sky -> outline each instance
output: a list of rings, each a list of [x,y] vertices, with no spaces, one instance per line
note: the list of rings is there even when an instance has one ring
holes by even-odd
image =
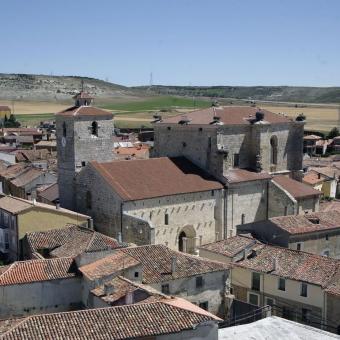
[[[128,86],[139,85],[149,85],[152,73],[152,84],[175,85],[286,85],[309,86],[340,86],[340,0],[137,0],[0,0],[1,21],[0,26],[0,73],[21,73],[89,76]]]

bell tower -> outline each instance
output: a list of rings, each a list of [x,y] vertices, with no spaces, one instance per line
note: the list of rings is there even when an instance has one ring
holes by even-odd
[[[57,153],[58,161],[58,179],[60,203],[61,206],[68,209],[75,209],[76,175],[89,162],[94,160],[100,162],[110,161],[114,159],[113,148],[113,134],[114,126],[112,113],[92,106],[91,105],[93,98],[87,93],[82,91],[73,97],[75,101],[75,105],[67,109],[56,114]]]

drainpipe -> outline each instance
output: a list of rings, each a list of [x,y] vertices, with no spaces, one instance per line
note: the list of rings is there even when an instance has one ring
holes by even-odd
[[[121,237],[123,241],[123,202],[121,202],[120,205],[120,221],[121,219],[120,227]]]
[[[228,238],[227,237],[227,219],[228,215],[227,210],[227,193],[228,191],[225,187],[224,191],[224,195],[223,193],[224,197],[224,239]]]

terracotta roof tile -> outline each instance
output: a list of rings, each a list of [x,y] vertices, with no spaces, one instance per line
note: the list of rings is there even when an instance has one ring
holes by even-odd
[[[253,246],[260,243],[260,242],[250,237],[237,235],[227,239],[204,245],[199,247],[201,249],[210,251],[219,254],[229,257],[233,257],[245,249]]]
[[[37,190],[38,194],[38,196],[50,202],[54,202],[59,199],[59,188],[58,183],[55,183],[50,185],[43,187],[45,188],[40,188]]]
[[[271,223],[275,224],[275,226],[291,234],[300,234],[307,233],[316,232],[340,228],[340,211],[334,210],[335,211],[321,212],[311,213],[303,215],[283,216],[270,218]]]
[[[11,181],[12,184],[18,187],[22,187],[30,183],[39,177],[45,174],[44,173],[42,170],[41,170],[34,168],[27,168],[26,170],[19,174],[16,178]]]
[[[15,262],[9,266],[5,266],[8,268],[0,274],[0,286],[7,285],[23,284],[40,281],[46,281],[60,279],[71,278],[77,275],[72,258],[62,258],[58,259],[49,259],[37,260],[21,261]]]
[[[42,339],[97,340],[126,339],[150,337],[154,337],[158,335],[166,335],[180,332],[184,330],[193,329],[198,325],[205,322],[212,321],[216,322],[221,320],[220,319],[194,306],[191,311],[185,303],[178,305],[160,302],[155,302],[121,306],[62,313],[47,314],[31,316],[18,323],[3,335],[2,340],[35,339]]]
[[[101,109],[90,106],[73,106],[55,114],[58,116],[99,116],[111,118],[113,115],[111,112]]]
[[[121,251],[138,260],[142,264],[143,276],[143,283],[148,284],[188,277],[211,272],[228,270],[229,266],[225,264],[218,262],[201,258],[195,256],[172,250],[163,245],[150,245],[148,246],[142,246],[122,249]],[[176,269],[173,274],[171,270],[172,259],[176,256]]]
[[[308,185],[297,181],[285,176],[281,175],[277,176],[274,176],[272,180],[285,190],[296,199],[298,199],[322,195],[323,194],[319,191],[312,188]]]
[[[317,184],[322,183],[326,180],[327,180],[331,179],[327,176],[322,175],[315,171],[312,170],[305,173],[303,179],[303,183],[310,184],[308,185],[313,185]]]
[[[162,121],[155,124],[177,124],[183,119],[183,115],[185,118],[190,120],[189,126],[197,124],[198,125],[210,125],[214,118],[214,116],[220,117],[220,121],[227,125],[250,125],[252,120],[254,120],[256,112],[260,110],[264,115],[264,121],[265,121],[271,124],[284,123],[291,122],[291,119],[279,114],[274,113],[267,110],[261,109],[255,107],[239,106],[225,106],[227,107],[206,108],[208,109],[199,110],[188,113],[175,116],[163,119]],[[218,125],[211,125],[214,126],[220,126]]]
[[[105,163],[91,162],[91,166],[101,175],[118,194],[125,201],[142,199],[187,193],[214,190],[223,188],[222,184],[217,181],[209,175],[189,161],[183,157],[173,158],[167,158],[163,157],[143,160],[130,160],[114,161]]]
[[[246,268],[255,271],[268,273],[282,277],[314,284],[326,288],[337,272],[340,265],[340,260],[333,259],[328,257],[321,256],[294,250],[266,245],[261,245],[256,248],[256,253],[244,260],[234,263],[233,266]]]
[[[52,257],[74,257],[84,252],[93,252],[114,249],[120,248],[124,246],[124,244],[119,244],[117,240],[89,229],[75,225],[69,225],[68,227],[39,232],[34,232],[26,234],[25,238],[30,246],[32,252],[37,252],[48,249],[50,251],[49,256]]]

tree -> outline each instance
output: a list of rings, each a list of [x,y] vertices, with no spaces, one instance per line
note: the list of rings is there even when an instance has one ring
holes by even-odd
[[[15,128],[20,127],[21,123],[16,120],[15,115],[11,114],[9,118],[7,120],[7,116],[5,116],[4,123],[4,127],[7,128],[13,128],[13,127]]]
[[[340,132],[338,128],[337,127],[333,127],[335,128],[332,128],[328,135],[328,139],[334,139],[332,138],[336,137],[340,135]]]

